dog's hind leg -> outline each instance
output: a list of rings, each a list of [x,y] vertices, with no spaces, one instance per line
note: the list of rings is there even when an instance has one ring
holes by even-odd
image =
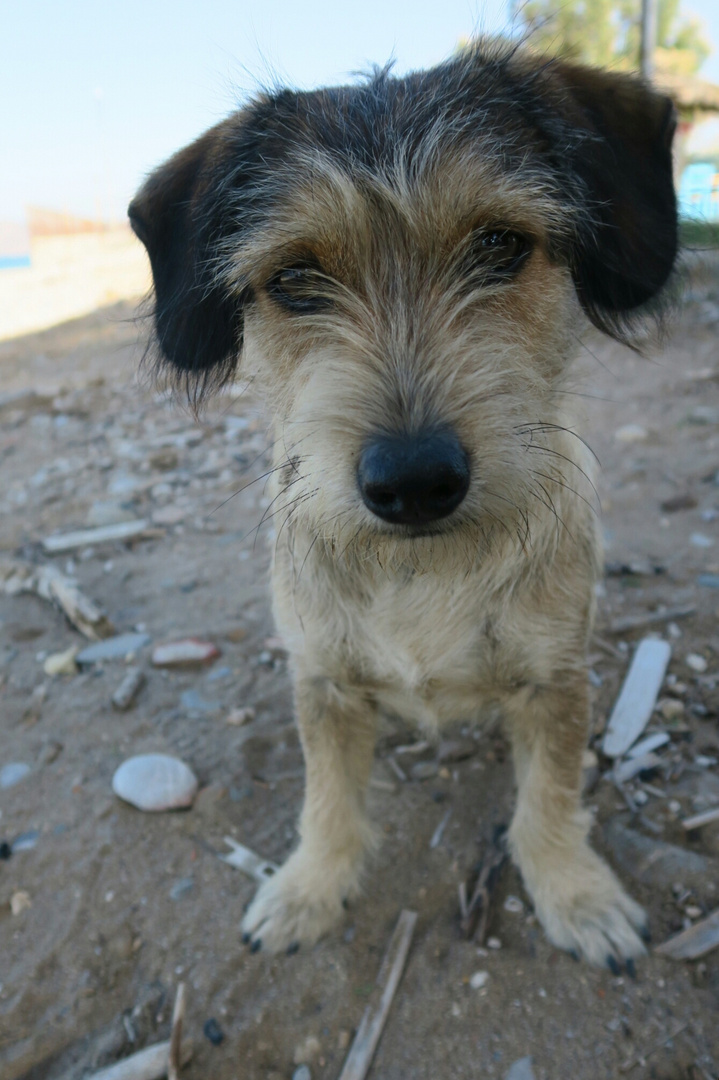
[[[358,892],[363,857],[372,843],[373,834],[365,809],[365,796],[371,770],[376,733],[376,708],[359,689],[339,685],[327,677],[307,677],[299,673],[296,686],[297,714],[306,767],[306,793],[300,824],[300,845],[274,877],[262,884],[241,925],[245,940],[274,952],[314,942],[341,917],[344,901]]]
[[[512,742],[518,785],[518,803],[509,836],[511,850],[548,937],[556,945],[580,955],[595,964],[608,964],[614,971],[622,960],[630,961],[645,951],[640,936],[646,927],[643,909],[627,895],[609,867],[596,855],[587,842],[590,814],[580,806],[581,760],[586,741],[589,709],[585,672],[569,671],[557,677],[554,686],[527,688],[509,697],[504,710]]]

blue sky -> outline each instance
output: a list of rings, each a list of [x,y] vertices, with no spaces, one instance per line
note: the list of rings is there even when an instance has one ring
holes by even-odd
[[[398,72],[435,63],[452,52],[458,40],[479,29],[495,32],[509,26],[510,0],[354,0],[350,3],[317,0],[189,0],[0,0],[0,220],[22,220],[26,203],[67,210],[83,215],[120,218],[132,193],[151,168],[242,102],[261,83],[276,78],[302,88],[346,80],[353,72],[394,56]],[[685,0],[685,11],[701,16],[716,49],[701,74],[719,83],[719,6],[715,0]]]

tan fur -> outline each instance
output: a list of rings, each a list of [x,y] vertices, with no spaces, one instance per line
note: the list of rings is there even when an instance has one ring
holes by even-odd
[[[299,848],[275,877],[263,885],[243,921],[243,930],[272,951],[315,940],[341,917],[343,899],[358,890],[364,857],[374,842],[364,805],[378,714],[402,715],[433,734],[449,723],[501,712],[512,742],[519,790],[510,847],[550,939],[596,963],[640,954],[643,913],[587,844],[589,817],[580,804],[581,758],[588,726],[585,655],[601,558],[591,455],[577,435],[563,392],[581,315],[568,271],[548,258],[542,243],[553,209],[537,185],[504,184],[492,161],[445,160],[430,153],[410,170],[400,159],[390,185],[375,177],[361,190],[317,157],[313,182],[262,236],[234,253],[229,274],[239,290],[250,283],[257,295],[245,327],[244,373],[264,390],[275,419],[273,612],[290,651],[299,727],[308,772]],[[433,536],[407,537],[373,516],[362,503],[355,480],[358,455],[366,437],[379,430],[413,430],[428,424],[450,425],[471,457],[471,488],[455,519],[440,523]],[[518,280],[478,295],[460,290],[446,269],[471,229],[500,222],[530,231],[537,243]],[[307,322],[289,317],[263,292],[262,283],[296,251],[313,251],[344,289],[331,310]]]

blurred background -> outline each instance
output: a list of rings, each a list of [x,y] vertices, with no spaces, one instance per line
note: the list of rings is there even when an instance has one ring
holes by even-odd
[[[147,282],[144,256],[127,231],[124,212],[132,195],[152,167],[241,104],[261,86],[281,82],[303,89],[350,79],[359,71],[392,58],[399,73],[440,62],[478,32],[528,35],[533,46],[614,68],[637,69],[641,63],[641,0],[491,0],[487,2],[374,0],[358,5],[309,0],[302,4],[273,0],[261,6],[241,0],[214,0],[201,6],[188,0],[96,4],[83,0],[58,3],[29,0],[3,6],[3,32],[0,44],[0,96],[3,124],[0,146],[0,340],[88,312],[99,305],[144,292]],[[654,0],[654,44],[646,60],[656,81],[669,89],[681,110],[677,171],[685,216],[719,219],[717,168],[719,161],[719,9],[714,0]]]

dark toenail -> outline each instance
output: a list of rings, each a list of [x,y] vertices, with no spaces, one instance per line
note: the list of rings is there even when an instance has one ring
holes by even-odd
[[[251,953],[256,953],[261,950],[262,946],[262,941],[258,938],[253,941],[250,949]]]
[[[615,957],[611,953],[607,958],[606,962],[608,967],[614,976],[619,976],[621,973],[621,967]]]
[[[580,957],[577,951],[573,949],[571,949],[570,951],[569,949],[569,954],[575,962],[580,962]]]
[[[297,941],[291,943],[288,947],[286,951],[288,956],[296,954],[300,948],[300,943]]]
[[[251,934],[247,932],[242,934],[241,941],[243,945],[248,945],[251,940]]]
[[[637,975],[635,963],[632,957],[626,960],[626,970],[627,974],[632,980],[636,980]]]

